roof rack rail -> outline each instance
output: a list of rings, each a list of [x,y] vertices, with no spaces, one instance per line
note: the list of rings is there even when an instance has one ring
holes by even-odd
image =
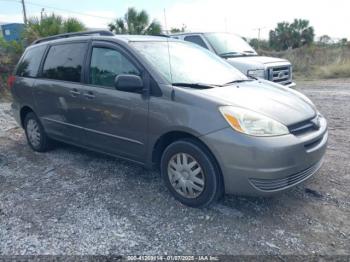
[[[170,35],[161,33],[159,34],[152,34],[152,36],[154,36],[165,37],[170,38]]]
[[[113,36],[115,35],[111,32],[107,30],[93,30],[91,31],[85,31],[69,33],[60,34],[52,36],[42,38],[35,40],[32,44],[32,45],[40,43],[58,39],[65,38],[80,36],[98,35],[101,36]]]

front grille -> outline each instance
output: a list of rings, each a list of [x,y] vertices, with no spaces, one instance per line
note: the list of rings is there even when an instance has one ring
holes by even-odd
[[[279,190],[285,188],[290,187],[299,183],[305,180],[310,177],[320,168],[322,164],[322,160],[305,170],[295,174],[289,176],[284,178],[274,179],[249,179],[252,184],[257,188],[264,191],[272,191]]]
[[[274,82],[277,83],[284,85],[290,84],[292,81],[292,70],[290,65],[288,65],[284,66],[272,67],[268,69],[269,71],[269,80]]]
[[[290,125],[288,128],[290,132],[291,133],[295,135],[301,135],[318,130],[320,126],[319,125],[319,115],[317,115],[317,116],[311,119],[306,120],[293,125]]]

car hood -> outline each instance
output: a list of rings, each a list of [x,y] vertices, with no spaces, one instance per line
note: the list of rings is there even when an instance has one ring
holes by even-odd
[[[268,116],[288,126],[314,117],[317,112],[313,104],[307,97],[296,91],[267,81],[262,80],[260,81],[250,81],[222,87],[217,87],[199,91],[205,96],[210,96],[223,105],[230,105],[245,108]]]
[[[262,68],[265,66],[269,66],[269,64],[288,64],[289,66],[290,62],[289,61],[284,59],[271,57],[261,56],[241,56],[239,57],[231,57],[226,59],[226,61],[233,65],[238,64],[247,64],[253,66],[253,65],[257,68]]]

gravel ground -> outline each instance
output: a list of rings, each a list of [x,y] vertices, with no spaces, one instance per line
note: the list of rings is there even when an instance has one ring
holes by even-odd
[[[174,200],[166,190],[156,171],[149,171],[130,163],[66,145],[59,145],[53,150],[45,154],[32,152],[26,144],[22,129],[18,128],[10,116],[10,103],[0,103],[0,255],[27,254],[197,254],[323,254],[333,255],[350,254],[350,102],[350,80],[304,82],[298,83],[298,89],[310,97],[329,121],[330,131],[329,146],[323,168],[311,179],[287,192],[271,198],[252,198],[228,196],[210,208],[202,209],[187,208]]]

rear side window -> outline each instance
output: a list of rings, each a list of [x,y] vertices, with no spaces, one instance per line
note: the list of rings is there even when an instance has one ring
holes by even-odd
[[[118,51],[113,49],[107,48],[94,47],[92,51],[91,61],[90,68],[90,78],[89,83],[94,85],[98,85],[110,87],[114,87],[114,81],[116,76],[120,74],[127,74],[140,75],[139,71],[123,54]]]
[[[196,44],[204,48],[208,49],[205,43],[200,36],[187,36],[183,39],[186,41],[188,41]]]
[[[27,50],[24,55],[23,58],[18,65],[16,73],[17,76],[28,77],[36,77],[38,73],[38,71],[43,54],[46,48],[46,45],[41,45],[43,46],[33,47]]]
[[[61,80],[73,82],[80,82],[83,63],[86,50],[86,43],[69,43],[71,44],[66,44],[51,46],[45,61],[43,68],[42,77],[50,79]]]

